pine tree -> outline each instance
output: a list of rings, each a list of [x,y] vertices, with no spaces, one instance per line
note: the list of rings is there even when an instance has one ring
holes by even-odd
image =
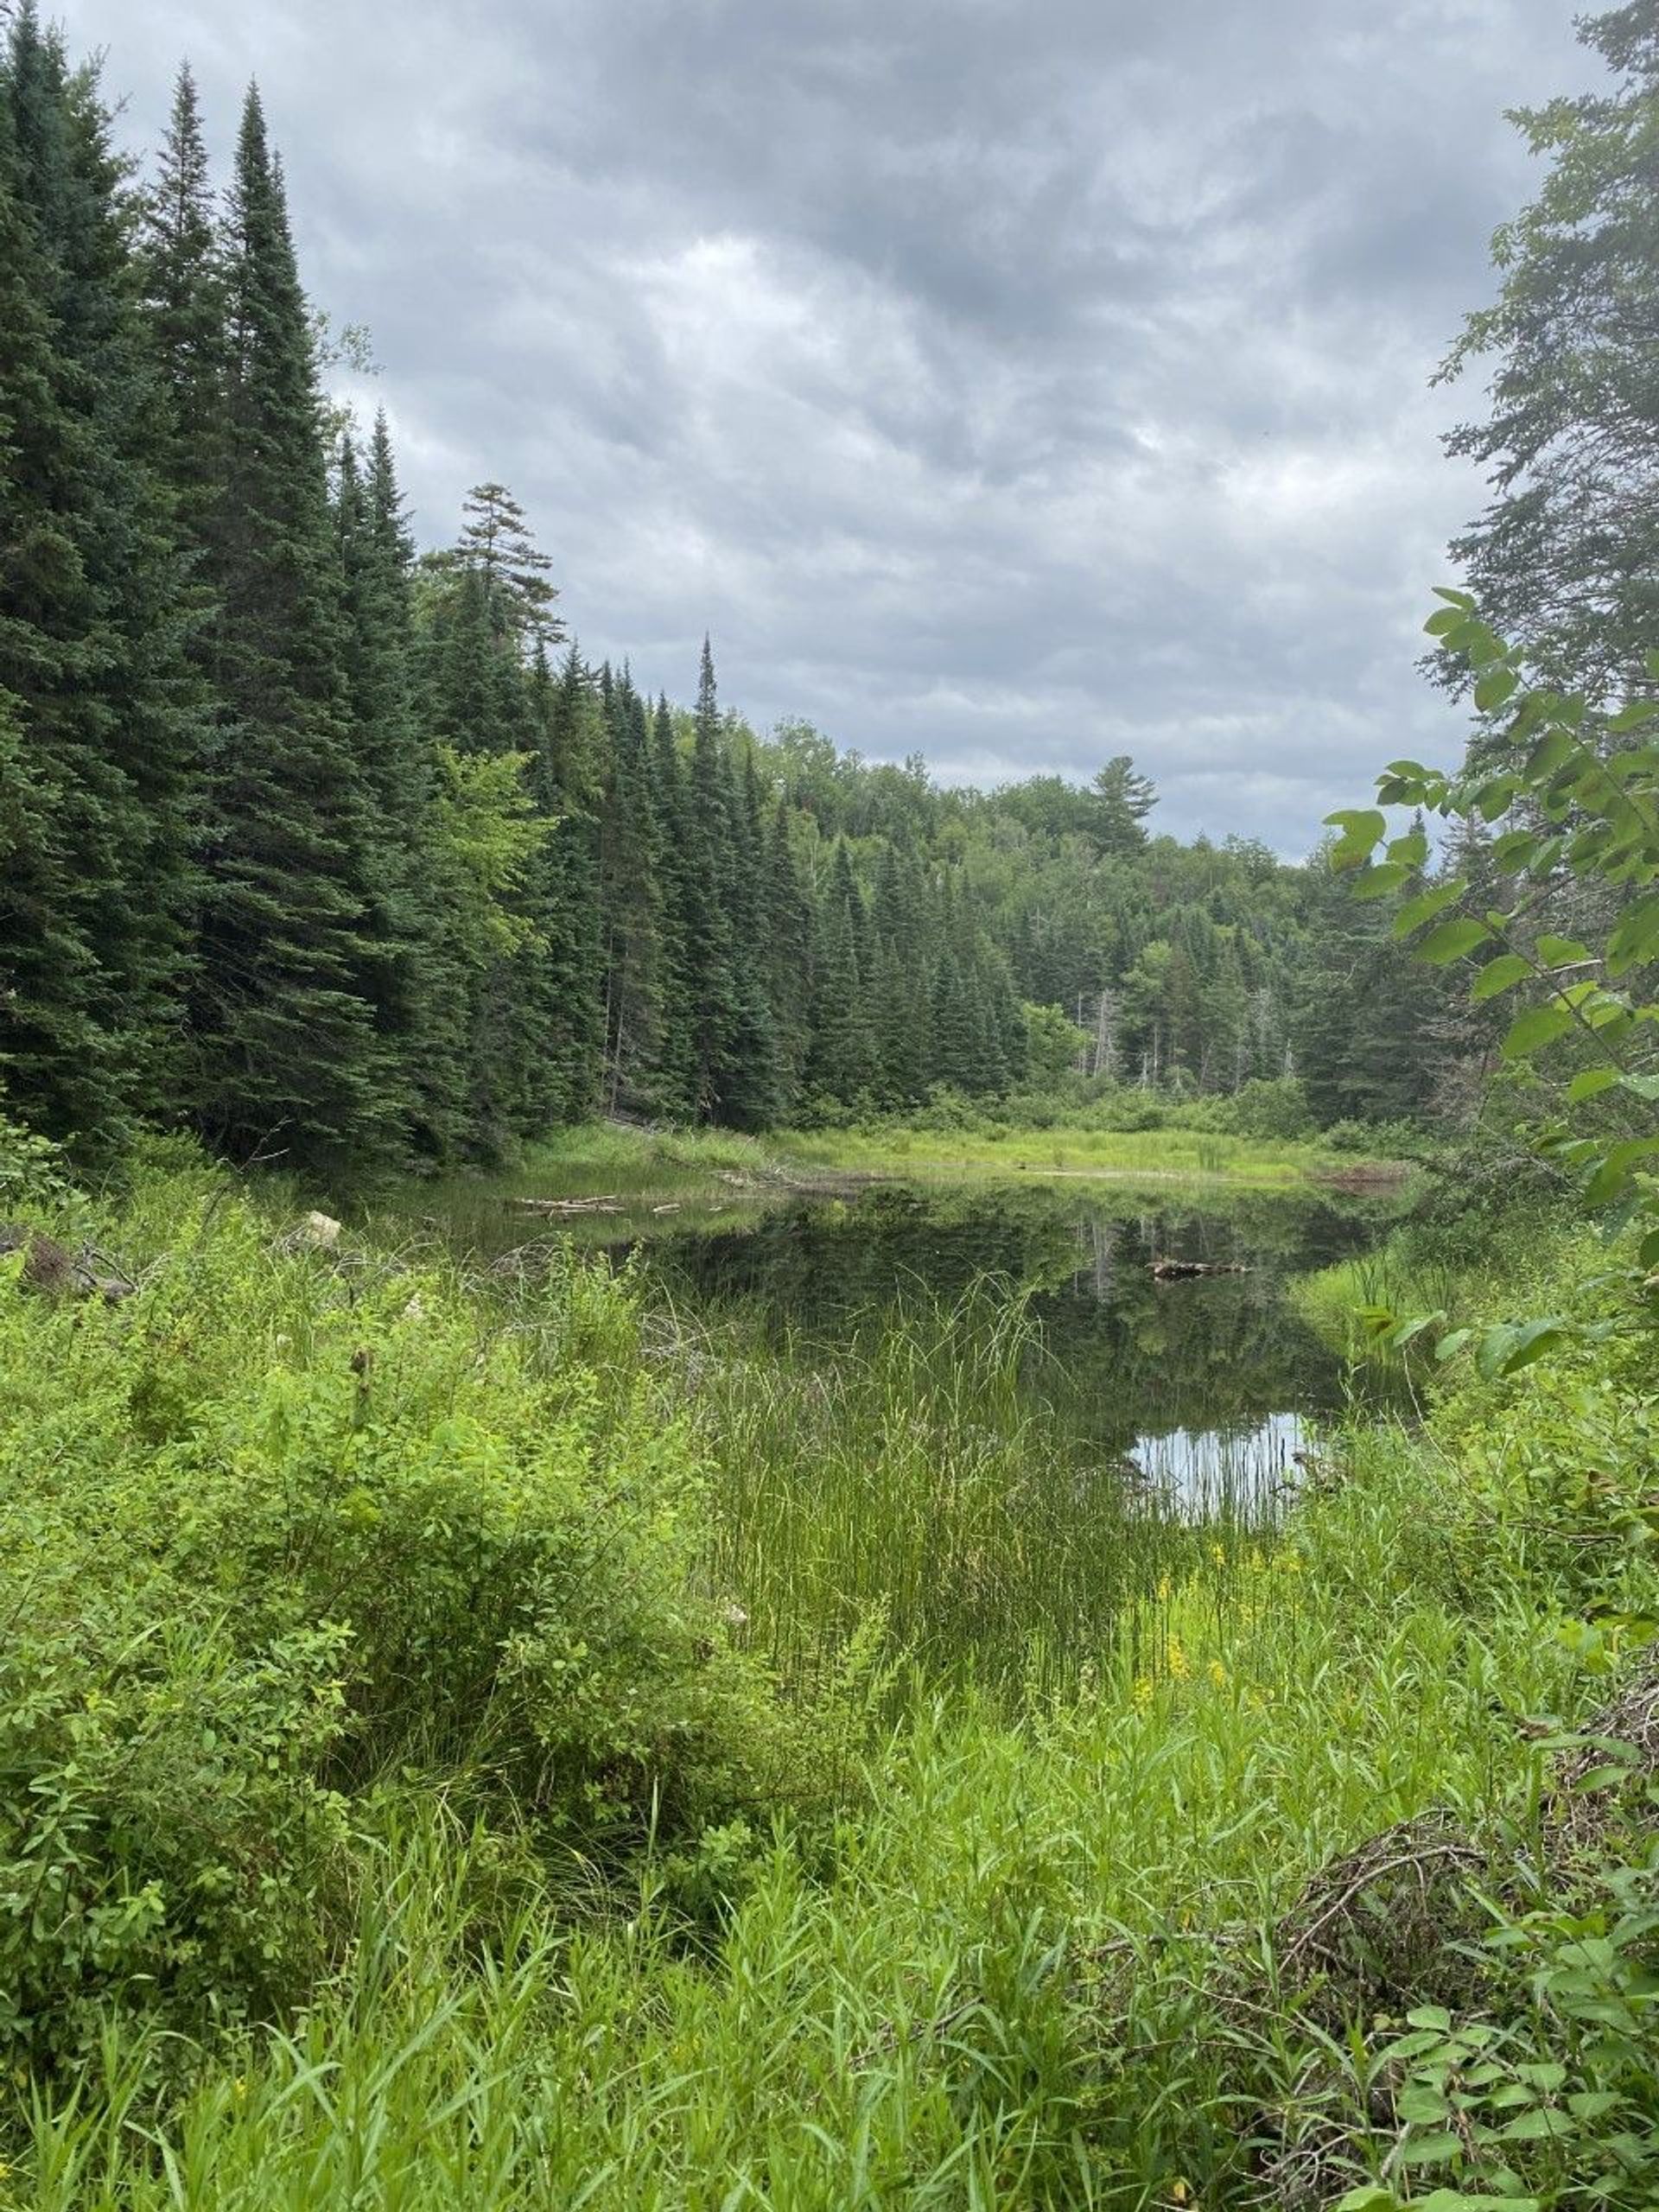
[[[441,563],[474,572],[482,579],[486,596],[502,626],[531,649],[548,647],[563,636],[563,625],[552,611],[558,594],[548,578],[553,563],[536,544],[522,506],[501,484],[492,482],[473,486],[462,504],[465,518],[459,543],[439,558]]]
[[[258,94],[249,91],[238,137],[226,240],[230,348],[228,465],[210,525],[210,575],[216,594],[213,666],[226,712],[209,791],[200,980],[196,999],[197,1112],[215,1139],[240,1154],[269,1146],[318,1163],[386,1156],[396,1141],[396,1109],[368,992],[368,924],[373,893],[369,797],[353,750],[346,702],[340,575],[329,505],[315,360],[280,176],[270,151]]]

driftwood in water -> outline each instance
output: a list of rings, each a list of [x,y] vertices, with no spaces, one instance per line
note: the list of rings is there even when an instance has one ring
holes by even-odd
[[[516,1210],[545,1217],[585,1214],[616,1214],[625,1210],[621,1201],[612,1193],[601,1196],[580,1198],[518,1198],[508,1201]]]
[[[1242,1262],[1200,1262],[1166,1257],[1151,1262],[1150,1271],[1155,1280],[1165,1281],[1242,1274],[1250,1270]]]

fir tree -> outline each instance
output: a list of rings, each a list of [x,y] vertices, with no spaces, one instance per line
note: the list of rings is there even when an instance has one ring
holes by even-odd
[[[691,1097],[699,1119],[723,1119],[723,1087],[731,1071],[738,1016],[728,895],[732,873],[728,814],[721,767],[719,711],[710,645],[706,638],[702,651],[694,746],[683,815],[682,945],[689,1024]]]
[[[210,527],[211,575],[217,601],[213,664],[227,714],[213,771],[206,848],[200,982],[196,998],[197,1098],[200,1118],[220,1142],[245,1154],[266,1144],[316,1161],[385,1156],[395,1141],[396,1103],[368,993],[373,874],[369,804],[348,722],[340,580],[321,438],[320,404],[307,309],[296,265],[282,182],[269,149],[258,94],[249,91],[238,137],[226,241],[230,344],[228,462]]]
[[[227,347],[226,271],[213,211],[207,160],[194,79],[187,63],[179,69],[167,135],[144,207],[140,260],[149,308],[148,325],[167,397],[166,471],[174,492],[181,537],[199,559],[219,491],[225,460]]]
[[[161,463],[165,437],[159,393],[140,316],[129,205],[92,73],[70,70],[60,43],[25,5],[11,28],[0,67],[0,403],[7,448],[0,518],[0,693],[11,700],[0,765],[0,849],[10,848],[0,905],[0,1067],[15,1104],[46,1128],[90,1141],[114,1135],[135,1110],[164,1109],[176,1089],[178,1014],[194,891],[188,842],[201,728],[185,663],[182,573]]]

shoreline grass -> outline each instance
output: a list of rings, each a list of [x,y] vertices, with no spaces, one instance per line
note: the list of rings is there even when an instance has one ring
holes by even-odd
[[[393,1185],[374,1194],[371,1209],[454,1217],[472,1209],[551,1196],[614,1200],[636,1217],[656,1205],[704,1211],[754,1205],[835,1181],[980,1179],[1102,1180],[1147,1185],[1220,1183],[1266,1189],[1320,1182],[1383,1187],[1412,1173],[1409,1164],[1370,1160],[1309,1142],[1255,1139],[1187,1129],[1125,1132],[1074,1128],[950,1133],[898,1124],[866,1129],[772,1131],[760,1135],[705,1129],[658,1128],[595,1122],[559,1131],[501,1169]]]

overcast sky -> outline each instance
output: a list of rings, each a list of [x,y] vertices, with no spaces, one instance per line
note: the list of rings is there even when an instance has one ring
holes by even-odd
[[[723,696],[760,727],[798,715],[875,758],[922,751],[940,779],[987,782],[1051,770],[1079,778],[1126,750],[1160,786],[1159,827],[1260,835],[1293,855],[1397,753],[1453,749],[1459,724],[1414,672],[1419,628],[1449,533],[1480,505],[1480,486],[1440,453],[1439,432],[1480,394],[1430,391],[1427,380],[1465,311],[1490,296],[1489,233],[1534,190],[1537,172],[1502,111],[1584,86],[1591,67],[1558,0],[69,0],[62,16],[76,47],[101,46],[132,145],[160,134],[176,60],[189,55],[221,160],[251,74],[285,161],[307,288],[334,319],[367,324],[422,540],[445,542],[467,485],[498,477],[527,505],[588,656],[629,657],[642,683],[687,696],[703,630],[712,632]]]

